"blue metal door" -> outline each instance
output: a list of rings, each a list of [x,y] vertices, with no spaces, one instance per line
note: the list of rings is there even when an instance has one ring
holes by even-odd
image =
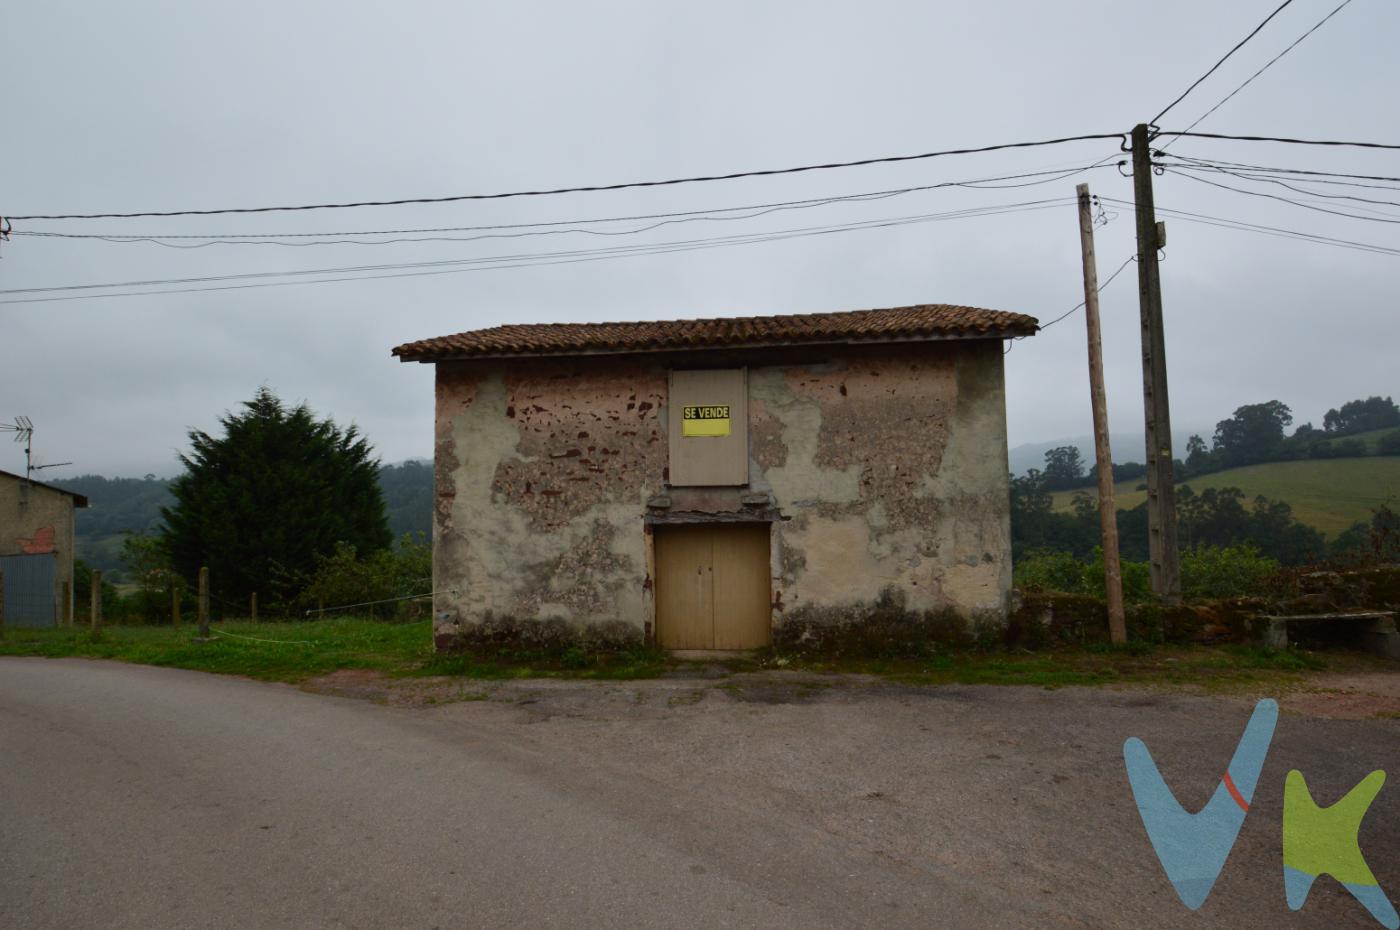
[[[53,627],[57,626],[56,571],[56,555],[52,553],[0,556],[0,569],[4,578],[4,620],[7,626],[20,627]]]

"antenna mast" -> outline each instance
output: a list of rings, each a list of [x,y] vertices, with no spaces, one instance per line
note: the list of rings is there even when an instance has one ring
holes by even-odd
[[[15,432],[14,442],[25,444],[26,467],[25,476],[27,480],[31,478],[33,471],[73,464],[72,462],[66,462],[37,465],[33,463],[32,446],[32,440],[34,429],[31,418],[25,416],[16,416],[13,424],[7,423],[0,423],[0,432]]]

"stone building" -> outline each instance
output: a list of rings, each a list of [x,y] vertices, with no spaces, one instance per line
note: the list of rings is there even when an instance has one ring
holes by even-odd
[[[437,647],[524,638],[644,641],[679,650],[737,650],[837,636],[893,635],[925,623],[996,624],[1006,617],[1011,578],[1003,339],[1036,333],[1037,321],[1025,315],[955,306],[925,305],[892,309],[766,317],[631,323],[508,325],[408,343],[392,350],[400,360],[436,364],[434,574]]]
[[[84,496],[0,470],[0,571],[5,575],[4,606],[6,625],[52,627],[65,618],[63,598],[67,594],[67,618],[72,616],[75,522],[75,507],[88,507],[88,500]]]

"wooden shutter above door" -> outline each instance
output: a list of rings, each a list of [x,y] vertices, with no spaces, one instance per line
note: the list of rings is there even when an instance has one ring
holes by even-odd
[[[719,369],[715,370],[673,370],[670,374],[668,409],[669,484],[673,486],[742,486],[748,484],[748,430],[746,369]]]

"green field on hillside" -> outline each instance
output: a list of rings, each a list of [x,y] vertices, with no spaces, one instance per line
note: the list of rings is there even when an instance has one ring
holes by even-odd
[[[1373,454],[1376,452],[1376,446],[1381,438],[1394,433],[1400,433],[1400,429],[1393,427],[1387,427],[1381,429],[1358,433],[1351,436],[1341,437],[1338,440],[1353,439],[1358,439],[1365,442],[1369,452]]]
[[[1377,456],[1362,458],[1290,461],[1249,466],[1197,477],[1186,481],[1197,493],[1208,488],[1238,487],[1249,500],[1258,495],[1287,502],[1298,520],[1323,532],[1331,539],[1358,521],[1369,521],[1374,509],[1386,503],[1394,509],[1400,508],[1400,456]],[[1145,491],[1135,489],[1144,483],[1142,478],[1116,484],[1115,499],[1119,509],[1130,509],[1145,501]],[[1055,509],[1064,511],[1070,510],[1075,493],[1093,494],[1092,487],[1054,493]]]

